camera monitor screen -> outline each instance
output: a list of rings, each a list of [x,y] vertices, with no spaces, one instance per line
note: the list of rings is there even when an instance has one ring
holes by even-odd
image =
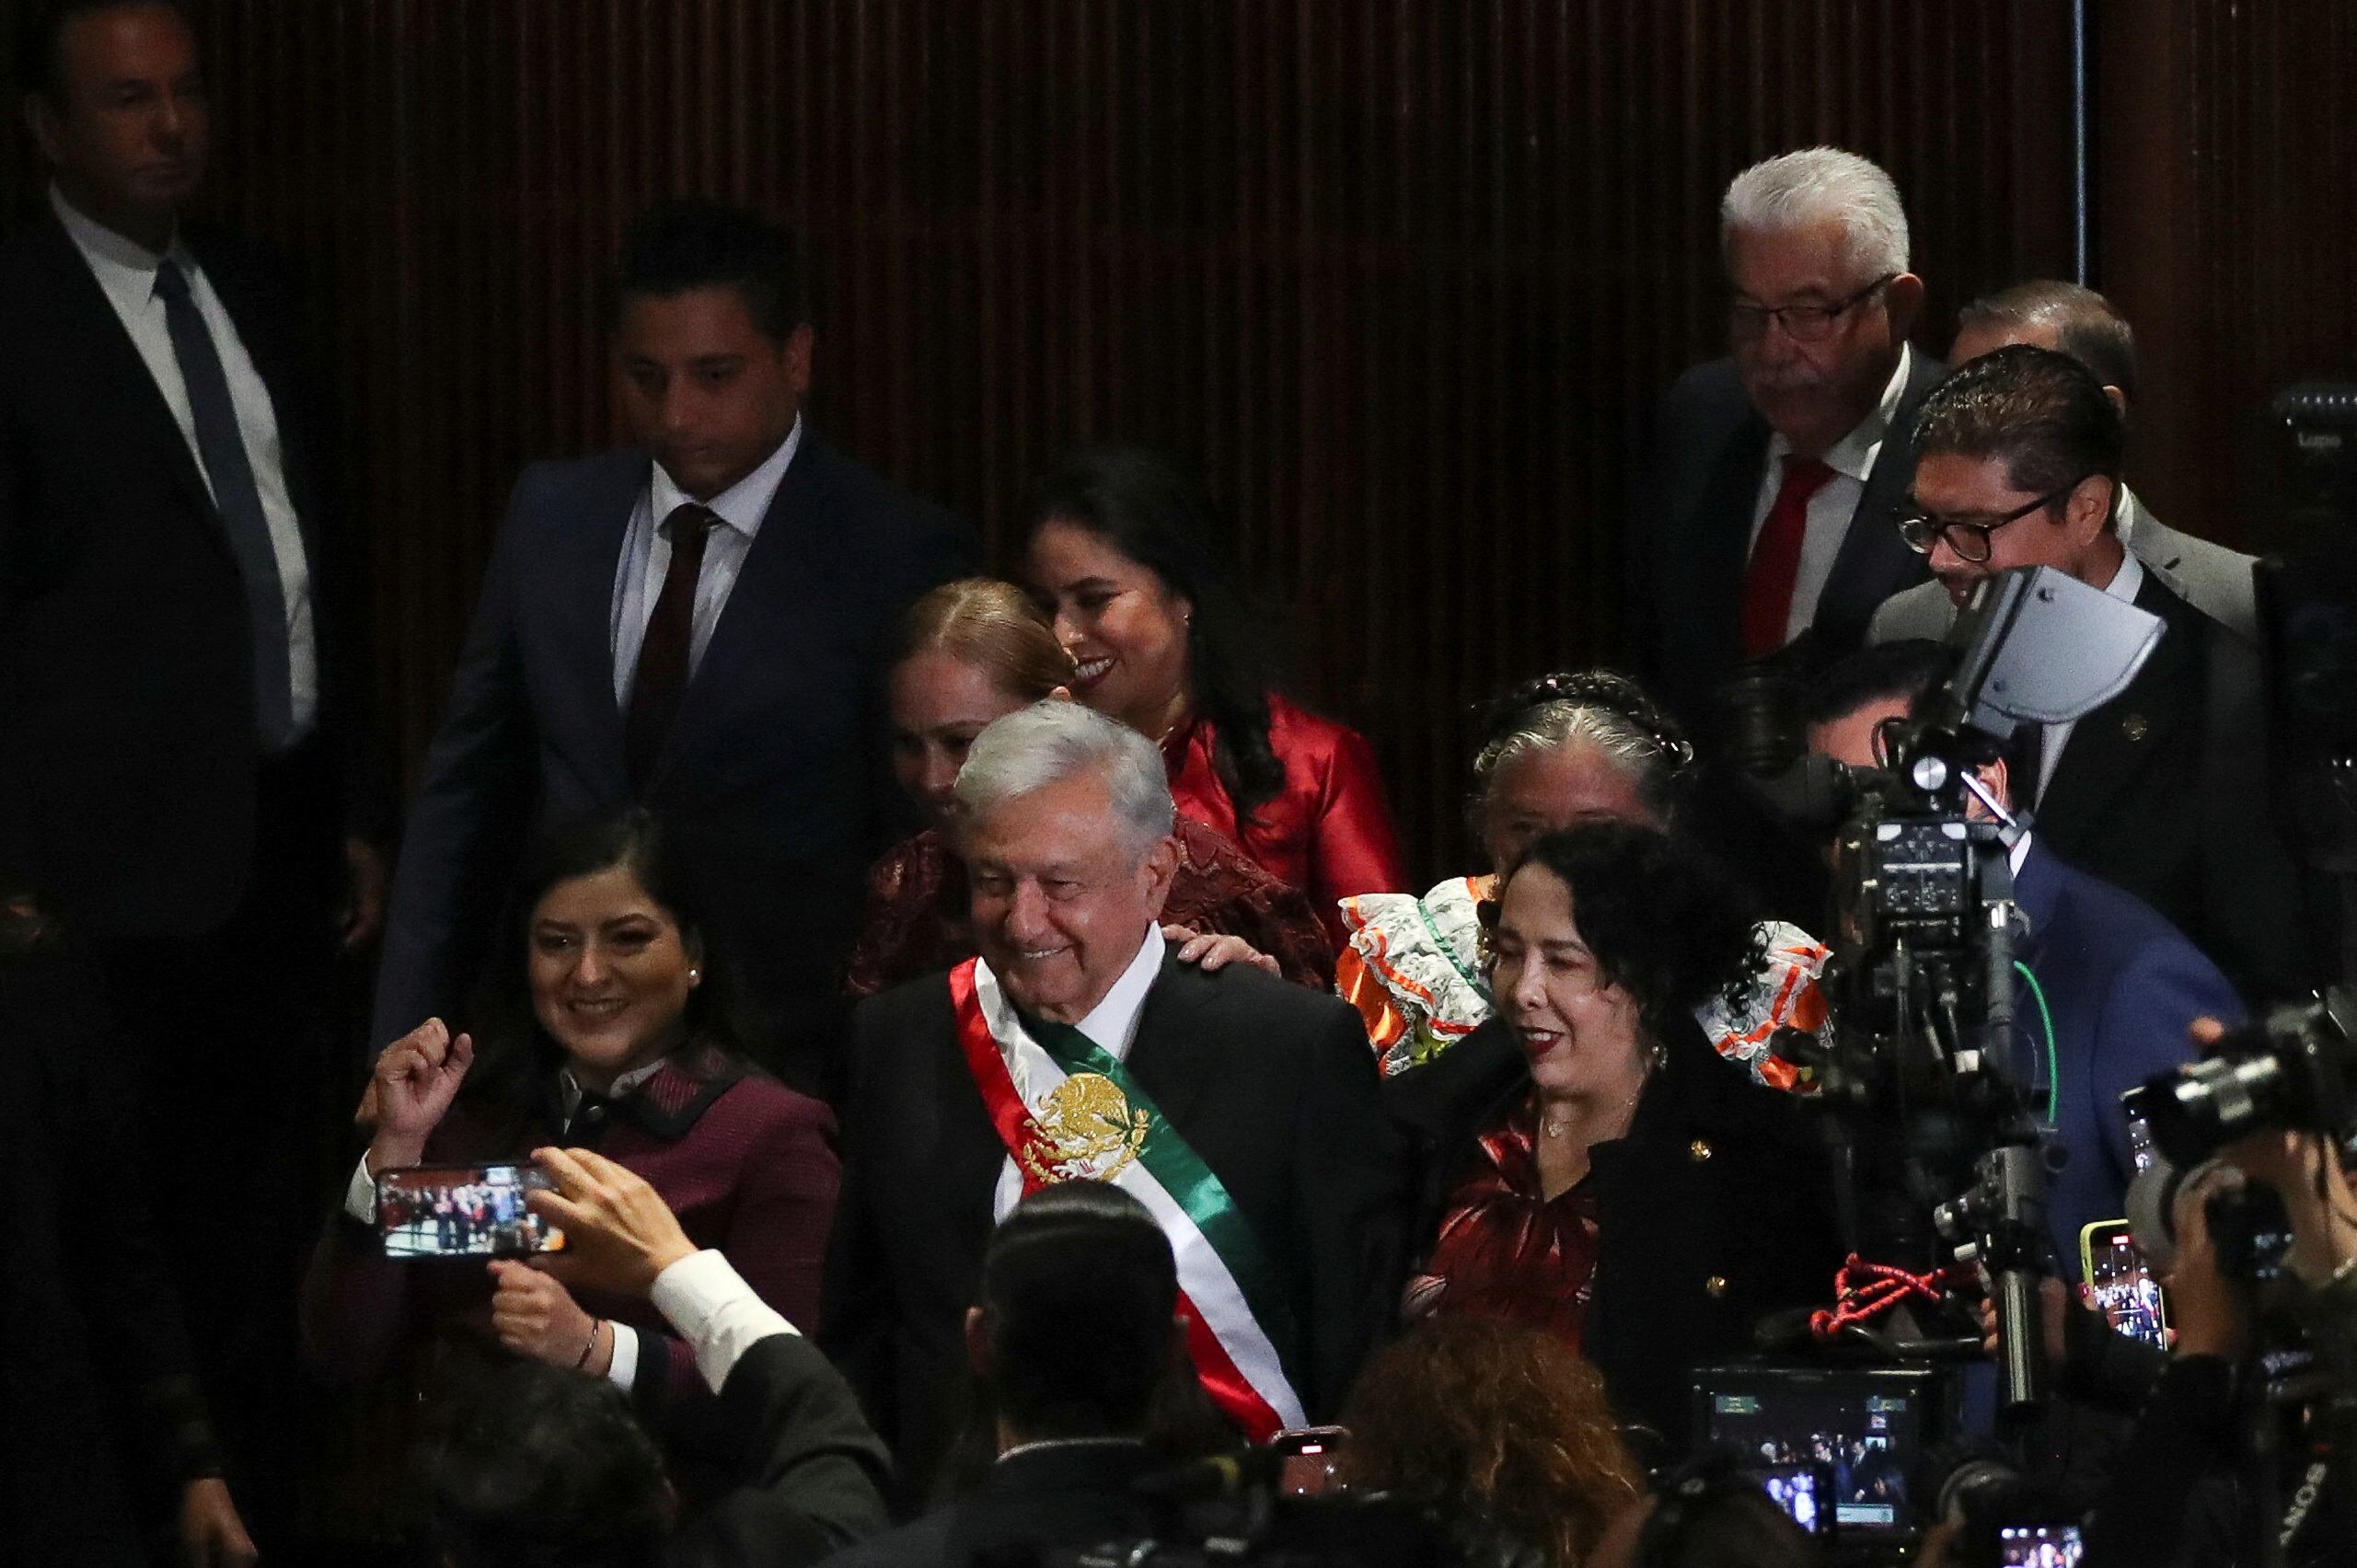
[[[386,1255],[390,1258],[485,1257],[554,1251],[563,1247],[562,1231],[529,1210],[524,1201],[527,1191],[554,1187],[547,1173],[531,1165],[499,1164],[469,1167],[415,1167],[384,1172],[377,1182],[377,1220]]]
[[[1758,1480],[1772,1501],[1810,1536],[1826,1536],[1833,1527],[1828,1501],[1832,1492],[1832,1473],[1829,1466],[1802,1463],[1751,1466],[1747,1472]]]
[[[1696,1384],[1706,1440],[1731,1447],[1755,1472],[1808,1465],[1830,1476],[1829,1507],[1833,1523],[1845,1531],[1898,1536],[1914,1532],[1921,1523],[1913,1495],[1923,1453],[1943,1435],[1936,1373],[1912,1367],[1831,1369],[1744,1366],[1702,1369]]]
[[[2078,1527],[2069,1525],[2008,1526],[1999,1528],[1999,1562],[2003,1568],[2077,1568],[2084,1559],[2084,1547]]]

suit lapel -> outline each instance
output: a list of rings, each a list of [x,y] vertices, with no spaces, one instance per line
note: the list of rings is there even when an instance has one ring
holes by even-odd
[[[1750,541],[1749,524],[1757,508],[1771,433],[1764,418],[1750,411],[1724,447],[1694,517],[1705,525],[1734,518],[1735,526],[1705,526],[1691,531],[1694,595],[1696,604],[1713,610],[1704,619],[1715,645],[1709,661],[1711,669],[1726,668],[1741,660],[1740,610]]]
[[[162,462],[226,550],[226,533],[187,440],[147,365],[84,257],[52,213],[40,219],[38,231],[49,267],[56,275],[62,317],[57,340],[73,344],[74,356],[93,358],[97,380],[135,430],[140,446]]]
[[[1909,377],[1872,466],[1820,599],[1815,623],[1831,647],[1846,648],[1862,642],[1867,623],[1881,602],[1928,574],[1928,560],[1910,550],[1898,535],[1895,521],[1901,502],[1912,482],[1914,461],[1911,427],[1924,397],[1945,374],[1944,365],[1919,352],[1911,352]]]
[[[604,782],[607,797],[618,801],[630,798],[620,704],[616,697],[612,639],[614,586],[630,526],[651,471],[648,463],[618,464],[614,478],[601,480],[583,499],[581,516],[554,518],[555,529],[576,539],[575,548],[548,552],[545,577],[551,643],[557,648],[556,668],[579,673],[589,684],[579,698],[591,732],[588,754],[610,770]]]
[[[1204,1055],[1187,1048],[1200,1031],[1202,1020],[1188,1005],[1189,992],[1211,983],[1202,974],[1181,963],[1173,951],[1165,955],[1161,972],[1148,994],[1126,1065],[1165,1118],[1183,1136],[1204,1085]]]
[[[2128,689],[2117,698],[2076,722],[2034,816],[2053,844],[2078,843],[2100,820],[2152,759],[2166,755],[2176,731],[2201,713],[2201,657],[2198,628],[2179,599],[2149,574],[2135,597],[2137,606],[2162,617],[2167,625],[2160,644]]]

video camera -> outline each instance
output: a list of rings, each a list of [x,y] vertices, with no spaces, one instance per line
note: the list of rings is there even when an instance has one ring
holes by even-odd
[[[2043,1195],[2048,1153],[2025,1092],[2035,1080],[2014,1015],[2014,943],[2022,923],[2013,900],[2010,850],[2025,825],[1981,783],[1977,769],[2004,755],[2018,724],[2073,721],[2122,692],[2160,639],[2158,619],[2050,567],[2010,571],[1987,581],[1947,637],[1953,673],[1906,719],[1888,723],[1879,738],[1883,767],[1861,769],[1808,757],[1761,790],[1790,822],[1838,819],[1834,954],[1822,981],[1832,1021],[1824,1035],[1784,1046],[1816,1077],[1836,1159],[1840,1218],[1852,1251],[1912,1268],[1975,1261],[1989,1274],[1997,1300],[2005,1409],[2018,1413],[2040,1399],[2034,1297],[2048,1251]],[[1978,1355],[1978,1323],[1960,1323],[1943,1340],[1911,1322],[1881,1343],[1900,1356]]]

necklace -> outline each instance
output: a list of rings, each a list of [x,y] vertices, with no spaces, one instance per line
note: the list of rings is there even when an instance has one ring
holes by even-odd
[[[1540,1116],[1541,1129],[1543,1136],[1550,1139],[1559,1138],[1572,1127],[1572,1119],[1567,1117],[1561,1120],[1548,1120],[1542,1108]],[[1638,1087],[1622,1103],[1621,1109],[1630,1109],[1635,1107],[1641,1094],[1644,1081],[1641,1077]]]

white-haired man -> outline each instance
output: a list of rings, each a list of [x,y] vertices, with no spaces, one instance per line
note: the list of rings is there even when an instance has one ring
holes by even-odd
[[[1160,752],[1138,733],[1076,704],[1047,701],[994,721],[974,742],[955,786],[959,847],[968,867],[978,960],[872,997],[859,1009],[844,1125],[845,1181],[827,1273],[825,1339],[896,1454],[910,1500],[923,1497],[965,1419],[964,1323],[990,1229],[1028,1190],[1072,1179],[1112,1182],[1143,1202],[1173,1244],[1187,1324],[1186,1349],[1211,1403],[1256,1437],[1333,1411],[1398,1299],[1403,1167],[1357,1013],[1338,1000],[1238,964],[1209,974],[1168,953],[1157,923],[1176,862],[1173,808]],[[1088,1325],[1072,1324],[1072,1355],[1088,1355]]]
[[[1711,689],[1739,662],[1774,655],[1797,641],[1835,652],[1859,645],[1874,608],[1925,574],[1889,525],[1911,469],[1905,434],[1915,406],[1945,372],[1904,341],[1921,306],[1924,284],[1909,269],[1908,221],[1890,177],[1867,159],[1832,147],[1815,147],[1774,156],[1738,174],[1721,202],[1721,240],[1728,278],[1730,356],[1686,372],[1658,406],[1638,473],[1627,547],[1632,653],[1665,698],[1692,719],[1703,716]]]

